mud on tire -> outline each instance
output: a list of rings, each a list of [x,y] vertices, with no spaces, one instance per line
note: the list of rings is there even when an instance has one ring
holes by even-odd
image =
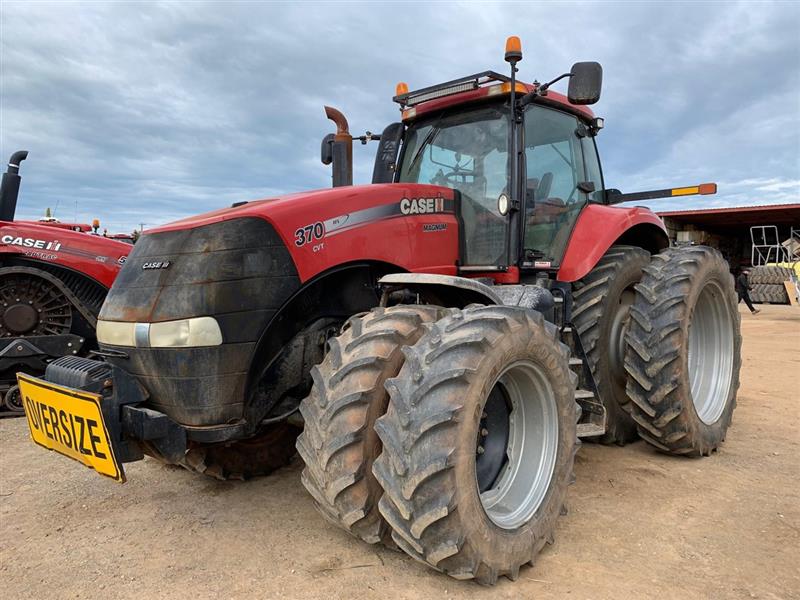
[[[650,253],[641,248],[621,245],[611,247],[592,270],[574,285],[572,321],[581,338],[587,360],[606,410],[607,418],[606,434],[593,439],[608,444],[614,443],[621,444],[638,439],[636,423],[622,407],[629,402],[626,390],[627,376],[624,368],[625,334],[628,327],[630,307],[635,297],[633,286],[642,279],[642,269],[650,263]]]
[[[722,443],[731,420],[739,381],[741,340],[740,322],[734,285],[727,263],[719,252],[708,246],[668,249],[653,257],[642,280],[636,287],[636,300],[631,310],[631,321],[628,333],[625,365],[628,376],[627,392],[632,401],[626,407],[638,426],[640,436],[657,448],[668,453],[692,456],[708,455]]]
[[[267,475],[288,464],[295,453],[294,442],[301,429],[288,423],[277,423],[265,427],[254,437],[227,443],[192,446],[178,465],[190,470],[220,480],[238,479],[243,480],[258,476]]]
[[[578,408],[574,399],[577,378],[568,366],[569,350],[559,341],[556,327],[544,321],[540,313],[507,306],[483,306],[451,311],[448,316],[435,323],[416,345],[405,349],[406,361],[397,377],[386,382],[391,397],[387,413],[376,422],[376,428],[384,449],[372,468],[384,491],[379,510],[392,528],[392,539],[412,557],[458,579],[472,579],[491,586],[501,574],[516,580],[521,565],[532,562],[545,544],[553,541],[555,523],[563,506],[577,448],[576,427]],[[512,443],[504,448],[508,459],[512,447],[538,447],[527,434],[520,434],[511,415],[521,407],[508,401],[521,395],[507,391],[517,385],[531,393],[521,382],[529,374],[543,396],[541,413],[542,431],[542,460],[508,461],[481,495],[478,463],[482,444],[490,454],[488,424],[490,398],[503,386],[508,412],[509,441],[524,436],[526,444]],[[534,403],[526,404],[517,417],[536,430],[524,415],[535,415]],[[515,512],[513,498],[502,491],[523,491],[519,511]],[[522,487],[513,487],[513,482],[522,482]]]
[[[376,308],[365,315],[351,318],[340,335],[329,340],[330,350],[323,362],[312,370],[314,384],[309,396],[302,401],[300,409],[305,421],[305,428],[297,441],[297,450],[306,464],[300,480],[313,497],[318,509],[326,519],[366,542],[375,543],[388,538],[386,526],[378,511],[378,500],[382,492],[372,473],[373,460],[380,453],[381,444],[374,429],[375,420],[384,414],[389,398],[383,382],[397,374],[404,361],[403,345],[414,344],[424,332],[423,325],[434,321],[440,316],[440,309],[430,306],[402,306]]]

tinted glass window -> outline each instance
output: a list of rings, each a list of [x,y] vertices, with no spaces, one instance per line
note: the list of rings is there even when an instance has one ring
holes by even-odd
[[[581,139],[576,132],[578,125],[577,118],[562,112],[531,104],[526,110],[524,130],[526,161],[526,210],[525,249],[533,251],[536,259],[558,264],[577,217],[587,201],[586,194],[578,189],[578,184],[586,180]]]
[[[497,207],[498,196],[508,188],[508,143],[509,135],[508,110],[499,107],[478,109],[449,115],[444,114],[427,121],[412,125],[406,135],[406,144],[400,169],[399,181],[434,184],[457,189],[461,194],[461,213],[464,221],[466,254],[464,263],[472,265],[497,265],[505,262],[507,219],[499,214]]]
[[[602,202],[603,194],[603,184],[600,165],[594,137],[585,136],[581,140],[586,172],[585,181],[594,183],[595,189],[589,196],[592,201]]]

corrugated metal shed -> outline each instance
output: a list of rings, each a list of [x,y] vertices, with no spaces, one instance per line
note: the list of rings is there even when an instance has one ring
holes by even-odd
[[[663,218],[669,218],[674,224],[692,224],[699,228],[716,229],[740,228],[758,225],[771,225],[800,227],[800,203],[724,208],[666,211],[656,213]]]

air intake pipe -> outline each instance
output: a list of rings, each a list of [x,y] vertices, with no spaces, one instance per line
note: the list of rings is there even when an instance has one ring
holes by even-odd
[[[9,160],[7,172],[2,175],[2,183],[0,183],[0,221],[13,221],[15,216],[17,202],[21,179],[19,172],[20,163],[28,157],[28,151],[20,150],[12,154]]]

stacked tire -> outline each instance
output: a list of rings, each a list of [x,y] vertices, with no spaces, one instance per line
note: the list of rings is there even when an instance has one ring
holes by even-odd
[[[750,293],[751,300],[755,303],[759,304],[789,304],[789,299],[786,290],[783,284],[752,284],[752,289]]]
[[[749,277],[749,281],[752,287],[750,294],[751,299],[755,303],[778,304],[789,304],[789,299],[786,290],[783,284],[790,279],[792,272],[790,268],[775,266],[760,266],[752,269]]]
[[[792,269],[787,267],[773,266],[759,266],[752,269],[749,278],[751,285],[781,285],[786,281],[790,280],[792,273]]]

